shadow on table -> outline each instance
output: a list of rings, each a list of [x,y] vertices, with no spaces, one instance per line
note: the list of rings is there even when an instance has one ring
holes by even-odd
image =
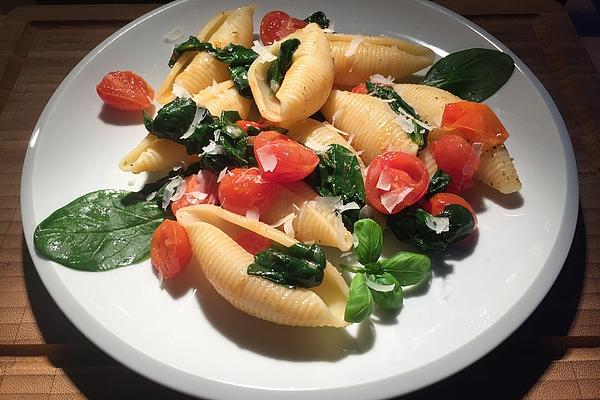
[[[552,361],[560,358],[567,349],[566,345],[557,341],[544,340],[543,337],[566,336],[576,312],[580,297],[584,278],[586,253],[586,240],[583,216],[580,209],[574,239],[564,266],[553,287],[540,305],[518,330],[489,354],[464,370],[438,383],[408,395],[405,399],[414,400],[440,398],[466,398],[511,399],[523,397],[541,377]],[[41,282],[24,244],[23,259],[25,279],[29,298],[39,328],[48,344],[47,356],[56,367],[61,368],[77,388],[90,399],[142,397],[148,399],[189,399],[189,397],[157,384],[122,366],[100,350],[80,333],[58,308]]]

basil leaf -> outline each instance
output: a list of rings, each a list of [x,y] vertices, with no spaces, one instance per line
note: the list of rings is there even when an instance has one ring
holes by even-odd
[[[251,99],[253,98],[250,86],[248,80],[248,67],[244,66],[240,66],[234,67],[230,66],[229,69],[231,76],[231,78],[240,94],[245,97]]]
[[[480,102],[490,97],[503,86],[513,73],[514,67],[514,62],[508,54],[495,50],[479,48],[473,48],[450,54],[436,62],[429,70],[423,80],[421,84],[437,87],[448,91],[465,100]]]
[[[267,80],[269,83],[270,89],[275,93],[278,91],[283,81],[285,75],[292,63],[292,57],[294,53],[300,45],[300,40],[294,38],[286,40],[281,44],[279,57],[271,64],[267,73]]]
[[[221,62],[227,64],[231,67],[248,66],[258,57],[258,54],[251,49],[240,45],[230,44],[219,51],[215,53],[215,58]]]
[[[170,58],[168,63],[169,67],[173,67],[173,66],[184,52],[191,51],[206,51],[214,53],[217,51],[211,44],[206,42],[201,42],[197,37],[191,36],[186,42],[182,43],[175,47]]]
[[[159,137],[171,139],[177,141],[183,134],[187,132],[194,120],[197,106],[194,100],[176,97],[173,101],[163,106],[157,113],[156,117],[153,121],[146,115],[144,119],[144,123],[148,131]]]
[[[430,180],[427,191],[424,197],[429,198],[438,193],[444,192],[452,181],[451,177],[441,169],[438,169],[434,174]]]
[[[328,19],[323,11],[318,11],[311,14],[306,18],[304,20],[305,22],[310,23],[314,23],[318,24],[320,28],[324,29],[328,28],[330,24],[330,20]]]
[[[372,313],[373,307],[373,297],[371,292],[366,283],[366,279],[365,275],[361,273],[357,273],[351,281],[348,301],[346,305],[344,319],[349,322],[359,322],[368,317]]]
[[[354,225],[354,235],[358,243],[356,244],[355,253],[359,262],[364,265],[377,262],[380,257],[383,239],[382,229],[373,219],[359,219]]]
[[[402,286],[407,286],[416,284],[424,280],[429,278],[431,269],[431,262],[428,256],[406,251],[395,253],[391,258],[381,261],[382,269],[387,273],[391,274]]]
[[[446,206],[441,214],[435,217],[424,210],[415,206],[410,207],[397,214],[388,216],[388,223],[392,230],[399,240],[407,242],[422,251],[437,251],[445,249],[449,244],[457,242],[463,239],[472,233],[475,227],[475,223],[470,211],[459,205],[452,204]],[[448,230],[438,233],[432,227],[432,218],[448,218]]]
[[[51,260],[74,269],[89,271],[104,271],[133,264],[146,259],[149,255],[150,240],[154,231],[164,219],[162,210],[153,202],[140,202],[130,205],[123,205],[122,201],[130,192],[115,190],[100,190],[82,196],[56,211],[38,225],[34,233],[34,243],[37,250]]]
[[[367,279],[372,281],[377,284],[384,285],[394,285],[393,290],[384,292],[378,291],[371,288],[371,292],[374,302],[381,308],[385,310],[396,310],[402,307],[403,301],[403,292],[402,287],[392,275],[388,273],[384,273],[380,275],[372,275],[367,277]]]
[[[248,266],[247,272],[248,274],[260,276],[279,284],[285,285],[292,288],[298,286],[308,288],[320,285],[322,281],[326,264],[325,254],[321,247],[315,244],[310,245],[298,243],[286,248],[285,246],[276,245],[255,255],[254,262]]]

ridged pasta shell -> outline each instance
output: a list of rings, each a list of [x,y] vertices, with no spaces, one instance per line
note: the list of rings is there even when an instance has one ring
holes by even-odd
[[[417,156],[424,163],[427,170],[431,179],[438,169],[438,166],[431,150],[428,146],[420,151]]]
[[[253,256],[235,242],[234,237],[244,231],[251,231],[286,246],[290,246],[297,242],[281,232],[261,222],[252,221],[212,205],[198,205],[180,209],[177,213],[177,220],[185,228],[191,243],[194,255],[203,272],[216,291],[235,307],[258,318],[285,325],[311,327],[327,326],[344,327],[349,324],[343,319],[345,306],[348,298],[348,287],[341,275],[331,264],[327,263],[323,281],[318,287],[307,289],[301,288],[291,289],[262,278],[247,274],[247,267],[253,260]]]
[[[178,94],[184,94],[193,95],[202,89],[212,84],[213,80],[218,83],[231,78],[226,65],[218,61],[211,55],[205,52],[189,52],[182,55],[174,65],[156,93],[156,99],[162,104],[169,102]],[[223,11],[213,17],[197,35],[200,40],[208,42],[218,48],[222,48],[231,43],[251,47],[253,35],[253,16],[256,6],[245,6],[233,10]]]
[[[202,90],[193,96],[193,99],[199,107],[202,106],[208,109],[211,114],[218,117],[222,111],[237,111],[244,120],[249,114],[253,101],[241,96],[237,90],[233,81],[227,80],[214,86],[210,86]]]
[[[377,155],[387,151],[400,151],[414,155],[417,153],[418,147],[403,130],[397,119],[397,114],[390,108],[389,104],[373,96],[337,90],[332,90],[329,97],[321,109],[325,118],[338,128],[353,135],[352,143],[358,152],[363,151],[360,157],[367,166]]]
[[[336,85],[347,86],[354,86],[366,81],[372,74],[379,74],[399,79],[418,71],[432,64],[435,58],[435,53],[429,48],[402,40],[385,37],[379,37],[343,34],[334,33],[327,35],[331,48],[335,66],[335,74],[334,81]],[[353,55],[346,56],[354,37],[355,42],[361,41]]]
[[[267,72],[271,64],[259,58],[251,65],[248,74],[248,78],[252,93],[261,114],[264,118],[274,122],[291,122],[304,119],[316,112],[326,100],[333,83],[334,68],[330,47],[322,30],[316,24],[312,23],[284,39],[297,38],[302,42],[292,56],[292,65],[285,75],[283,82],[277,93],[273,94],[267,81]],[[270,52],[278,56],[282,41],[278,41],[269,47]]]
[[[119,164],[120,169],[127,172],[140,173],[145,171],[149,172],[154,171],[165,171],[177,166],[187,166],[199,160],[198,156],[194,155],[188,155],[184,146],[170,140],[158,138],[152,134],[148,134],[136,147],[123,157]]]
[[[502,144],[492,148],[483,150],[480,159],[479,167],[475,175],[475,179],[499,191],[504,194],[508,194],[516,192],[520,190],[522,186],[521,182],[518,176],[513,162],[505,146]]]
[[[445,90],[430,86],[413,84],[396,84],[394,89],[405,101],[411,105],[423,120],[428,124],[438,127],[441,125],[441,121],[446,104],[462,101],[462,99]]]

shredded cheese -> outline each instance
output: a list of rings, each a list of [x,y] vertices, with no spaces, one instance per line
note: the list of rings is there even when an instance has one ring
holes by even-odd
[[[182,86],[178,84],[173,84],[172,92],[176,97],[188,99],[191,98],[191,94]]]
[[[391,185],[393,177],[392,177],[387,168],[383,168],[380,174],[377,184],[376,183],[376,188],[381,190],[388,191],[391,189]]]
[[[344,56],[348,58],[353,56],[356,52],[361,43],[366,39],[362,36],[358,35],[354,35],[347,50],[344,52]]]
[[[245,216],[248,220],[255,221],[259,221],[260,214],[258,209],[254,207],[250,207],[246,212]]]
[[[217,178],[217,183],[220,183],[223,179],[227,173],[228,172],[228,168],[226,166],[225,168],[221,170]]]
[[[163,196],[162,201],[162,209],[166,209],[174,196],[178,192],[178,188],[182,183],[185,184],[184,179],[180,176],[175,177],[171,178],[169,183],[165,187]],[[185,193],[185,186],[183,191]]]
[[[218,154],[225,154],[225,150],[223,146],[219,145],[214,141],[210,140],[208,145],[202,148],[203,152],[202,151],[202,155],[209,154],[215,155]]]
[[[295,231],[293,225],[293,220],[295,219],[289,219],[289,220],[285,222],[283,226],[285,234],[293,238],[295,237]]]
[[[264,46],[257,40],[256,39],[253,43],[254,45],[251,49],[258,54],[259,57],[258,57],[256,61],[260,63],[268,62],[272,62],[276,60],[278,58],[272,53],[271,53],[269,49]]]
[[[256,155],[264,172],[273,172],[277,165],[277,159],[269,147],[264,146],[257,149],[256,151]]]
[[[438,234],[449,231],[450,227],[449,226],[449,217],[437,217],[428,215],[425,220],[426,226],[433,230]]]
[[[390,76],[384,77],[383,75],[379,74],[375,74],[370,76],[369,80],[374,83],[383,86],[393,86],[394,84],[394,80],[395,79]]]
[[[393,191],[385,193],[381,197],[381,202],[385,209],[390,213],[392,213],[394,208],[404,200],[409,193],[413,191],[413,187],[408,187],[401,191]]]
[[[296,214],[295,213],[291,213],[276,221],[275,223],[268,225],[273,228],[277,228],[280,226],[285,225],[289,221],[293,221],[293,220],[296,216]]]
[[[198,191],[192,191],[194,192],[189,192],[185,194],[186,199],[190,205],[194,205],[199,204],[203,201],[209,196],[207,195],[209,194]]]
[[[180,138],[181,139],[185,139],[190,137],[194,133],[195,129],[197,123],[205,118],[207,114],[207,112],[206,108],[203,108],[197,107],[195,113],[194,118],[188,129]]]

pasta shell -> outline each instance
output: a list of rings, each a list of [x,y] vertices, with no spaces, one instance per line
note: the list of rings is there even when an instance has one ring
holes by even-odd
[[[400,151],[414,155],[417,153],[418,147],[410,138],[402,128],[396,114],[387,103],[373,96],[337,90],[332,90],[328,99],[321,109],[324,116],[336,127],[353,135],[353,145],[359,152],[363,151],[360,157],[367,166],[377,155],[387,151]]]
[[[374,74],[379,74],[397,79],[401,78],[418,71],[432,64],[435,58],[435,53],[429,48],[402,40],[385,37],[380,37],[353,35],[333,33],[327,35],[331,48],[335,66],[335,74],[334,81],[336,85],[345,86],[354,86],[366,81]],[[351,47],[357,46],[354,52]]]
[[[258,318],[285,325],[311,327],[327,326],[344,327],[349,324],[343,319],[345,306],[348,298],[348,287],[341,275],[331,264],[327,263],[323,281],[318,287],[307,289],[301,288],[291,289],[262,278],[247,274],[247,267],[253,260],[253,256],[235,242],[234,237],[244,231],[251,231],[286,246],[294,245],[295,240],[261,222],[252,221],[212,205],[199,205],[180,209],[177,213],[177,221],[183,225],[190,239],[194,255],[203,272],[216,291],[235,307]]]
[[[504,194],[508,194],[516,192],[520,190],[522,186],[521,182],[518,176],[513,162],[505,146],[502,144],[488,149],[484,149],[481,154],[479,167],[475,175],[475,179],[499,191]]]
[[[396,84],[394,89],[405,101],[411,105],[423,120],[426,123],[433,126],[440,127],[445,106],[450,103],[462,101],[462,99],[445,90],[425,85],[409,84]]]
[[[434,157],[433,153],[429,147],[427,147],[418,152],[417,157],[424,163],[427,170],[431,179],[438,169],[438,166]]]
[[[291,122],[304,119],[316,112],[326,100],[333,83],[334,68],[329,45],[323,32],[316,24],[312,23],[284,39],[297,38],[302,42],[292,56],[292,63],[277,93],[273,94],[267,81],[267,72],[271,64],[259,58],[251,65],[248,74],[248,80],[255,100],[262,117],[274,122]],[[270,52],[279,56],[281,41],[275,43],[269,47]]]
[[[177,166],[184,166],[189,165],[199,160],[198,156],[194,155],[188,155],[184,146],[170,140],[158,138],[152,134],[148,134],[140,143],[121,160],[119,165],[120,169],[127,172],[140,173],[146,171],[165,171]]]
[[[253,101],[241,96],[237,90],[233,81],[227,80],[214,86],[210,86],[202,90],[192,97],[199,107],[201,106],[207,108],[210,113],[215,116],[219,116],[222,111],[237,111],[244,120],[249,114]]]

